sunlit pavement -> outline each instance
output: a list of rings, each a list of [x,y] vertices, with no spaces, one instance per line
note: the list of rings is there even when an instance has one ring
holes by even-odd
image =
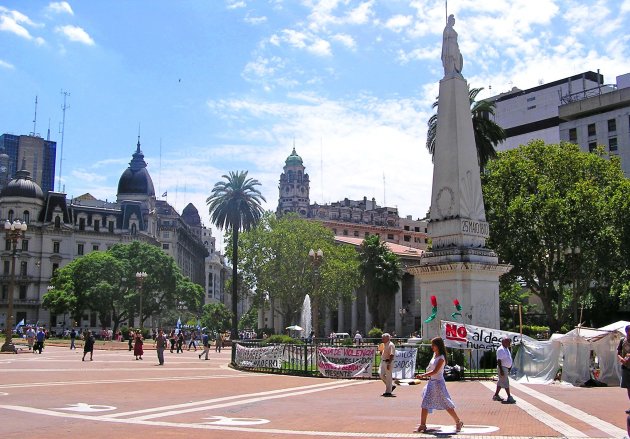
[[[155,350],[147,350],[142,360],[135,360],[131,352],[116,350],[95,350],[94,361],[81,362],[82,350],[48,346],[42,355],[26,353],[0,355],[0,438],[32,437],[73,438],[149,437],[153,438],[204,437],[228,438],[311,437],[448,437],[454,433],[453,421],[445,412],[429,414],[429,426],[440,430],[426,435],[412,433],[419,421],[419,406],[423,386],[400,387],[394,392],[396,398],[381,398],[384,387],[380,381],[349,381],[256,374],[236,371],[227,367],[231,351],[211,352],[208,361],[198,358],[201,350],[172,354],[167,350],[165,366],[158,366]],[[621,438],[625,435],[626,409],[630,406],[624,388],[578,388],[559,386],[513,385],[514,406],[492,401],[494,382],[448,382],[448,389],[457,405],[457,412],[466,425],[456,437],[491,438],[569,437]]]

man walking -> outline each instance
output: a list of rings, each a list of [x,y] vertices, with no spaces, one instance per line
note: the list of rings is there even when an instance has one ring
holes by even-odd
[[[209,338],[208,334],[204,332],[202,336],[203,351],[202,352],[199,356],[200,360],[205,353],[205,360],[208,360],[209,348],[210,350]]]
[[[383,349],[381,354],[380,375],[381,380],[385,383],[386,389],[382,396],[387,397],[394,397],[392,393],[396,386],[393,386],[393,381],[392,377],[393,369],[393,363],[396,351],[394,343],[391,341],[391,337],[389,333],[384,333],[382,336]]]
[[[33,353],[35,353],[35,351],[39,351],[40,355],[44,346],[44,342],[46,337],[46,335],[42,327],[38,328],[38,332],[36,334],[36,344],[34,348]]]
[[[71,330],[70,335],[70,348],[71,350],[74,349],[76,350],[75,342],[76,340],[76,336],[77,334],[75,329],[74,326]]]
[[[496,355],[497,359],[498,379],[496,391],[492,399],[495,401],[504,401],[499,395],[501,388],[505,389],[507,396],[505,403],[512,404],[516,403],[510,392],[509,383],[509,372],[512,366],[512,358],[510,348],[511,341],[510,337],[506,336],[502,338],[502,345],[497,350]]]
[[[156,348],[159,365],[164,365],[164,350],[166,349],[168,341],[162,329],[160,328],[159,333],[155,339]]]

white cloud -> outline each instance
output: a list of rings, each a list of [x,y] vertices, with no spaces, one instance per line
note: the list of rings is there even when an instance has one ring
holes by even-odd
[[[73,169],[71,173],[73,177],[85,183],[92,184],[97,183],[101,183],[106,181],[107,177],[101,173],[88,172],[83,169],[77,168],[79,169]]]
[[[247,6],[246,2],[245,1],[237,0],[227,0],[227,8],[230,9],[234,9],[243,8]]]
[[[248,13],[244,19],[245,22],[252,25],[258,25],[266,22],[268,17],[264,16],[252,16]]]
[[[69,3],[65,1],[60,1],[62,2],[52,2],[48,5],[47,9],[51,12],[59,14],[66,13],[70,15],[74,15],[74,13]]]
[[[322,39],[318,39],[312,43],[307,49],[309,52],[314,54],[318,56],[328,56],[332,55],[330,43],[327,41]]]
[[[88,33],[82,28],[78,26],[70,25],[65,25],[63,26],[59,26],[55,28],[55,31],[62,34],[66,36],[70,41],[77,42],[88,45],[94,45],[95,43]]]
[[[0,6],[0,31],[10,32],[17,36],[29,40],[34,41],[38,44],[42,44],[44,41],[42,37],[34,38],[29,31],[25,26],[36,27],[40,27],[40,25],[36,24],[27,16],[16,10],[10,10],[6,7]]]
[[[347,16],[345,21],[350,24],[364,24],[369,21],[370,17],[374,15],[372,8],[374,1],[370,0],[362,3],[358,6],[349,12]]]
[[[339,42],[348,48],[352,49],[356,48],[356,43],[353,37],[347,34],[336,34],[332,36],[332,40]]]
[[[412,22],[412,17],[409,15],[395,15],[386,21],[385,27],[390,30],[397,33],[401,32],[404,28],[408,27]]]
[[[15,67],[14,65],[10,63],[0,59],[0,68],[9,69],[14,69]]]

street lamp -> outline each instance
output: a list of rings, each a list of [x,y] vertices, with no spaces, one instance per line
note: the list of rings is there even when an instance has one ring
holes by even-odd
[[[11,352],[18,353],[12,341],[12,330],[14,322],[13,307],[15,280],[15,269],[17,254],[17,244],[18,240],[23,238],[27,228],[27,224],[23,223],[18,220],[11,222],[7,220],[4,226],[6,234],[6,240],[11,242],[12,258],[8,296],[8,307],[5,332],[5,342],[0,349],[1,352]]]
[[[313,266],[314,273],[315,279],[315,289],[316,293],[313,298],[313,309],[312,316],[313,330],[315,333],[315,337],[319,336],[319,301],[320,273],[319,269],[323,260],[323,251],[319,248],[316,252],[314,249],[310,249],[308,255],[310,261]]]
[[[572,270],[572,281],[573,303],[573,307],[574,319],[578,320],[577,319],[578,315],[577,314],[578,302],[577,298],[578,278],[578,272],[579,256],[581,252],[581,248],[577,245],[574,247],[568,247],[564,249],[564,254],[566,259],[570,259],[570,262]],[[580,325],[582,316],[580,314],[580,320],[576,322]]]
[[[140,299],[139,313],[140,323],[140,329],[142,334],[143,326],[143,285],[144,281],[148,276],[146,272],[136,272],[135,276],[136,276]]]

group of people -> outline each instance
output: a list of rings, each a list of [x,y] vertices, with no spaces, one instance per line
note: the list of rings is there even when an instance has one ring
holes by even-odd
[[[416,375],[416,379],[427,379],[429,383],[424,387],[422,398],[420,420],[415,432],[422,433],[429,431],[426,423],[429,413],[435,410],[446,410],[455,422],[455,431],[460,432],[464,425],[455,410],[455,405],[447,389],[444,376],[444,369],[446,364],[447,352],[444,340],[440,337],[431,339],[431,347],[433,355],[424,373]],[[510,337],[504,337],[501,342],[501,346],[497,350],[497,366],[498,380],[495,393],[492,398],[495,401],[501,401],[505,403],[512,404],[516,402],[510,392],[508,375],[512,365],[512,358],[510,349],[511,341]],[[393,392],[396,388],[393,379],[393,373],[396,349],[389,333],[383,333],[382,338],[380,372],[380,376],[386,387],[382,397],[394,397]],[[505,400],[499,395],[502,388],[508,396]],[[627,349],[630,357],[630,342]]]
[[[44,343],[47,336],[45,331],[43,327],[38,327],[36,331],[31,325],[26,328],[25,334],[29,350],[32,350],[33,353],[38,352],[41,354],[44,347]]]

